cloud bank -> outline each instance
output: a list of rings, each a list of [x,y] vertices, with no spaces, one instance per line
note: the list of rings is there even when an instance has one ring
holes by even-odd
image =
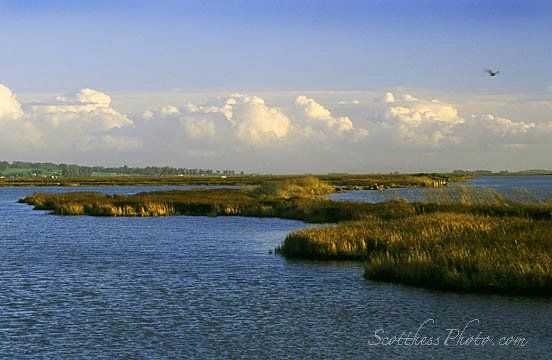
[[[517,120],[489,113],[462,113],[456,105],[434,99],[422,99],[410,94],[386,92],[371,101],[336,99],[338,113],[310,96],[299,94],[277,105],[258,96],[237,93],[211,99],[202,104],[172,104],[144,111],[139,114],[125,114],[114,108],[109,95],[93,89],[85,88],[73,94],[61,95],[40,103],[22,104],[8,87],[0,84],[0,151],[5,159],[27,159],[105,163],[132,161],[137,164],[171,164],[185,166],[200,164],[206,167],[227,164],[234,167],[255,169],[255,164],[264,163],[259,169],[289,165],[289,170],[300,168],[311,172],[313,163],[318,169],[325,160],[329,169],[378,166],[392,163],[401,153],[406,160],[424,154],[454,162],[469,164],[466,153],[477,151],[484,157],[486,151],[501,152],[506,160],[508,152],[551,150],[552,121]],[[379,154],[377,159],[367,154]]]

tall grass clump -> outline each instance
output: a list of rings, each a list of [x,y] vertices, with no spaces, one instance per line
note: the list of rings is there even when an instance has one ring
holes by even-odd
[[[451,187],[441,188],[437,190],[430,191],[426,191],[427,202],[435,204],[442,204],[449,205],[453,204],[462,205],[489,204],[498,205],[496,204],[505,205],[511,203],[511,200],[504,195],[491,188],[475,188],[463,186]]]
[[[295,197],[299,197],[321,195],[328,194],[336,191],[335,187],[319,179],[320,178],[309,176],[311,177],[292,177],[282,180],[265,182],[254,188],[251,192],[253,195],[274,197],[283,199],[287,199]]]
[[[387,281],[433,288],[469,291],[552,294],[552,222],[548,220],[536,220],[520,217],[497,217],[467,214],[440,213],[428,215],[415,215],[400,219],[383,220],[378,218],[294,231],[288,235],[277,251],[284,256],[301,258],[365,260],[365,277],[374,280]]]
[[[393,235],[384,239],[385,247],[369,253],[366,258],[365,267],[365,277],[369,279],[407,284],[448,290],[494,292],[503,292],[519,294],[552,294],[552,221],[535,221],[524,218],[501,218],[469,215],[447,214],[414,216],[398,225],[395,236],[400,234],[401,242],[389,240]]]
[[[507,195],[500,193],[494,189],[490,188],[472,188],[459,186],[457,187],[442,188],[438,190],[430,191],[426,192],[427,200],[419,202],[416,205],[420,213],[440,211],[478,214],[500,216],[522,216],[537,219],[552,219],[552,202],[548,200],[540,198],[528,190],[524,189],[518,189],[517,191]]]
[[[39,193],[20,199],[20,202],[32,205],[38,210],[51,210],[54,214],[61,215],[82,215],[105,216],[157,216],[174,215],[175,211],[171,202],[163,201],[152,201],[148,199],[144,199],[144,201],[128,201],[128,196],[109,195],[95,192],[73,192],[69,193],[51,194]]]
[[[552,198],[548,197],[541,197],[528,189],[522,188],[518,188],[506,193],[499,192],[495,189],[488,187],[481,187],[453,186],[430,190],[425,192],[425,201],[434,204],[443,204],[480,205],[484,204],[488,205],[517,206],[531,205],[548,206],[552,204]]]

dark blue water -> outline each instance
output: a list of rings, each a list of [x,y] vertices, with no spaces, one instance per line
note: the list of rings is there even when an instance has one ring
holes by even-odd
[[[297,221],[228,217],[187,217],[133,218],[59,217],[16,203],[16,199],[37,191],[61,191],[57,188],[0,188],[0,358],[152,358],[429,358],[548,358],[552,349],[552,300],[546,299],[445,293],[363,280],[360,264],[298,261],[290,261],[268,253],[292,230],[309,226]],[[414,332],[427,319],[434,319],[418,335],[440,337],[438,346],[379,345],[375,334],[399,336],[404,332]],[[443,344],[450,328],[462,329],[473,318],[481,323],[469,326],[464,335],[492,336],[495,345],[461,345],[455,339]],[[500,346],[502,336],[524,337],[528,343],[524,346]],[[148,188],[105,187],[93,190],[125,193],[160,189]]]
[[[517,191],[521,189],[526,189],[540,198],[549,198],[552,194],[552,176],[488,176],[471,179],[466,182],[456,183],[450,183],[448,187],[463,186],[481,188],[492,188],[508,196],[515,196]],[[426,200],[429,194],[440,189],[422,188],[398,188],[394,189],[386,189],[381,191],[375,190],[354,190],[342,193],[332,194],[329,197],[335,200],[348,201],[373,202],[381,202],[399,198],[413,201]]]
[[[481,187],[489,187],[506,194],[512,193],[521,188],[529,190],[542,198],[548,196],[552,193],[552,175],[548,176],[506,176],[486,177],[482,177],[471,179],[466,183],[470,186]]]

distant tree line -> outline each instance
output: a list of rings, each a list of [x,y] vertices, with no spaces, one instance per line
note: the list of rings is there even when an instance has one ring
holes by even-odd
[[[10,163],[6,161],[0,161],[0,174],[9,169],[16,169],[23,170],[18,174],[36,176],[41,176],[47,174],[54,174],[58,176],[69,177],[89,177],[96,174],[131,175],[154,176],[167,176],[190,175],[232,175],[236,174],[236,170],[218,170],[195,168],[192,169],[188,168],[160,167],[150,166],[142,168],[125,166],[119,167],[89,166],[84,166],[72,164],[36,163],[32,162],[14,161]]]
[[[468,174],[485,175],[489,175],[493,174],[493,171],[489,170],[467,170],[457,169],[452,171],[453,174]]]

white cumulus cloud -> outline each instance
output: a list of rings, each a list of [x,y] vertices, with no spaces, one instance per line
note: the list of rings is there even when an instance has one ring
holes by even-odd
[[[452,105],[435,100],[421,100],[409,94],[398,96],[388,91],[383,98],[383,106],[372,120],[369,128],[375,137],[383,144],[409,148],[410,147],[435,148],[454,140],[453,131],[455,126],[464,122],[456,108]]]
[[[311,98],[302,95],[297,97],[295,101],[297,126],[302,134],[309,138],[322,140],[329,139],[339,139],[344,137],[350,135],[353,140],[358,140],[367,136],[369,131],[359,128],[355,128],[351,119],[345,116],[334,116],[331,111],[320,104]]]
[[[434,100],[426,101],[418,99],[408,94],[404,95],[402,100],[397,101],[392,93],[387,93],[385,102],[391,104],[387,110],[387,118],[396,119],[404,123],[414,123],[443,122],[455,124],[462,123],[463,119],[458,116],[458,111],[454,106]]]
[[[348,161],[351,167],[359,167],[358,162],[375,160],[385,164],[387,159],[407,158],[422,161],[417,155],[420,151],[431,155],[452,154],[461,160],[466,152],[490,149],[495,153],[536,152],[551,148],[552,123],[547,116],[520,118],[521,112],[511,114],[503,108],[496,113],[492,111],[467,111],[465,106],[410,94],[384,92],[367,95],[322,94],[321,98],[311,95],[289,94],[274,101],[274,97],[238,93],[211,98],[207,101],[161,103],[136,115],[126,114],[114,108],[108,94],[87,87],[70,95],[53,96],[49,99],[22,105],[10,88],[0,84],[0,153],[5,159],[34,158],[38,153],[43,160],[90,159],[100,162],[117,158],[156,163],[181,163],[185,167],[188,159],[196,159],[195,166],[210,166],[209,161],[216,161],[223,166],[241,167],[241,163],[255,164],[266,160],[283,162],[289,158],[290,166],[301,170],[315,162],[321,167],[332,166],[330,162]],[[549,110],[548,103],[542,100],[532,108]],[[334,109],[325,104],[336,104]]]
[[[254,96],[239,94],[233,94],[227,100],[223,108],[226,118],[233,124],[236,137],[241,141],[247,144],[255,146],[263,146],[274,145],[286,137],[290,131],[291,127],[291,120],[277,108],[266,105],[264,99]]]
[[[9,143],[21,152],[47,151],[51,153],[60,154],[75,151],[82,151],[103,150],[113,148],[119,150],[139,147],[140,139],[132,139],[112,133],[113,130],[123,129],[135,125],[128,116],[117,111],[110,106],[111,99],[107,94],[91,89],[83,89],[72,96],[59,96],[49,102],[32,105],[29,109],[23,111],[21,105],[9,89],[0,84],[0,119],[5,118],[13,119],[9,125],[4,124],[0,130],[5,134],[10,132],[12,140],[3,139],[2,144],[5,145]]]
[[[15,119],[19,118],[23,115],[23,111],[19,102],[16,97],[9,88],[1,84],[0,85],[0,121],[4,120]]]
[[[550,134],[548,122],[537,123],[529,121],[519,121],[490,114],[472,114],[465,117],[461,116],[456,106],[436,100],[424,100],[408,94],[398,96],[389,92],[383,98],[384,107],[380,110],[380,115],[371,120],[370,128],[373,134],[385,143],[407,148],[412,147],[431,149],[468,147],[472,146],[497,148],[499,147],[510,148],[514,145],[542,142],[543,134]]]

